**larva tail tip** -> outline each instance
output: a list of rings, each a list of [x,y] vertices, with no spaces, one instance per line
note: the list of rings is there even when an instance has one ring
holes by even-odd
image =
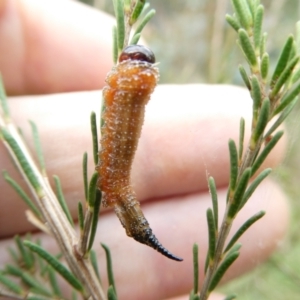
[[[154,244],[157,246],[156,250],[163,255],[173,260],[178,261],[183,261],[183,259],[179,257],[174,255],[161,245],[156,238],[155,236],[155,238],[157,242],[157,243]]]

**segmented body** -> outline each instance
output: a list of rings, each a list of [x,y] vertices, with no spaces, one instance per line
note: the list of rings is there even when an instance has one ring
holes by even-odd
[[[97,186],[102,192],[104,206],[114,207],[115,211],[126,231],[127,235],[132,237],[138,241],[154,248],[171,259],[182,260],[173,255],[161,245],[153,234],[149,224],[143,214],[130,181],[131,168],[144,120],[145,107],[157,83],[159,74],[157,69],[153,64],[155,60],[153,53],[148,49],[142,46],[129,46],[123,52],[120,57],[118,65],[113,68],[106,78],[107,85],[103,90],[103,98],[105,102],[105,110],[103,114],[104,124],[101,131],[102,136],[100,141],[101,147],[99,154],[99,163],[96,169],[99,175]]]

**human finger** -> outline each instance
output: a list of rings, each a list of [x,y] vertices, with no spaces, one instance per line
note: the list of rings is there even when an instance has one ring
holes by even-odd
[[[111,69],[112,63],[112,28],[115,20],[110,16],[100,11],[91,8],[76,1],[64,0],[46,0],[42,1],[36,0],[3,0],[0,6],[0,54],[0,67],[7,93],[12,95],[51,93],[97,89],[103,86],[106,73]]]

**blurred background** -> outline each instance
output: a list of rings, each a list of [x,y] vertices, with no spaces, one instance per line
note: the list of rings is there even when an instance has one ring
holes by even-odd
[[[156,10],[156,14],[143,31],[143,37],[154,52],[157,60],[160,64],[160,83],[229,83],[239,85],[243,85],[237,68],[239,64],[247,66],[236,44],[236,32],[225,23],[225,14],[231,12],[230,0],[150,0],[151,7]],[[263,265],[258,267],[250,274],[220,288],[222,292],[230,294],[234,293],[242,300],[259,299],[263,300],[268,299],[278,300],[286,299],[293,300],[300,299],[300,181],[300,128],[299,124],[300,102],[297,107],[287,121],[287,133],[289,137],[289,145],[286,159],[280,168],[275,171],[273,177],[282,184],[283,188],[290,197],[292,219],[289,233],[285,241],[274,255]],[[282,47],[289,33],[295,34],[295,24],[300,18],[300,1],[294,0],[260,0],[265,8],[263,31],[268,33],[267,50],[270,55],[271,66],[270,71],[272,72]],[[113,15],[112,0],[94,0],[94,6]],[[93,0],[86,0],[82,2],[90,2]]]

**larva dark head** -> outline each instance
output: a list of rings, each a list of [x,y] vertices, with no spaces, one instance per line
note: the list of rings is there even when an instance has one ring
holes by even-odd
[[[119,62],[122,62],[127,60],[131,60],[142,61],[147,62],[152,64],[155,63],[155,57],[153,52],[148,48],[144,46],[140,45],[130,45],[125,48],[120,55],[119,60]]]

